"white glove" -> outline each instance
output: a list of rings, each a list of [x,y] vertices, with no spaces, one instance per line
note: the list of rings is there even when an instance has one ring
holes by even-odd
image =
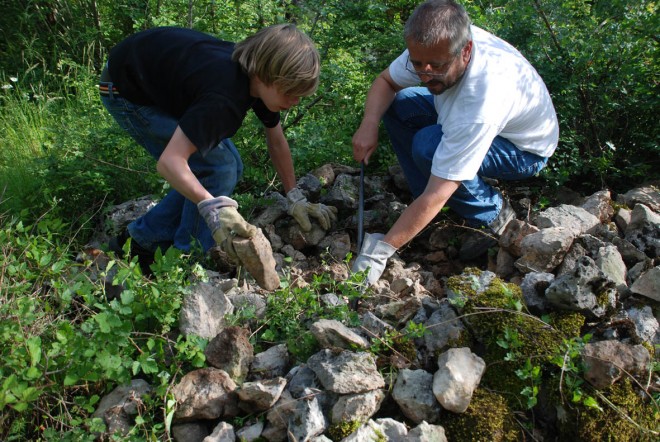
[[[233,247],[232,240],[234,236],[237,236],[249,238],[255,235],[257,228],[246,221],[237,210],[238,204],[235,200],[225,196],[212,198],[201,201],[197,206],[200,214],[204,219],[212,233],[214,239],[223,251],[227,254],[230,259],[236,263],[240,262]]]
[[[311,223],[309,217],[311,216],[317,219],[321,227],[325,230],[329,229],[332,221],[336,219],[337,208],[320,204],[309,203],[300,189],[296,187],[287,193],[287,198],[288,206],[287,211],[299,224],[304,232],[311,230]]]
[[[388,259],[395,253],[397,249],[386,242],[382,241],[384,234],[367,234],[365,236],[361,252],[354,262],[351,270],[354,273],[369,269],[367,276],[367,281],[369,286],[373,285],[381,276],[385,268]]]

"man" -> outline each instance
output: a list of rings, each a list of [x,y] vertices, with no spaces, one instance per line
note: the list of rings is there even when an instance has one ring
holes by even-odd
[[[235,134],[249,110],[253,111],[265,127],[266,142],[271,160],[281,180],[289,202],[289,213],[307,230],[311,229],[310,216],[327,230],[336,215],[336,208],[309,203],[297,187],[291,153],[280,123],[279,112],[298,104],[301,96],[311,95],[317,89],[320,69],[319,55],[311,40],[290,23],[265,28],[238,44],[227,42],[193,30],[168,27],[150,29],[130,36],[112,49],[100,83],[101,98],[105,106],[119,124],[157,160],[157,170],[171,185],[173,190],[145,215],[128,225],[126,230],[110,241],[110,249],[121,255],[124,243],[131,237],[131,253],[137,255],[144,271],[152,262],[157,248],[165,249],[172,246],[188,252],[196,242],[206,251],[216,243],[236,261],[231,242],[233,236],[251,237],[257,231],[237,211],[237,202],[229,198],[244,169],[239,153],[229,137]]]
[[[386,234],[366,235],[362,249],[353,266],[353,271],[369,270],[367,283],[372,284],[380,278],[388,259],[400,247],[412,239],[447,205],[474,226],[485,226],[498,236],[515,214],[500,192],[486,183],[483,177],[514,181],[538,174],[555,150],[558,140],[558,122],[550,96],[540,76],[515,48],[490,33],[471,25],[464,8],[452,0],[429,0],[417,7],[405,25],[404,34],[407,49],[378,76],[368,92],[363,119],[353,138],[354,159],[366,164],[377,146],[378,123],[383,120],[399,162],[415,199]],[[421,81],[427,88],[416,87]]]

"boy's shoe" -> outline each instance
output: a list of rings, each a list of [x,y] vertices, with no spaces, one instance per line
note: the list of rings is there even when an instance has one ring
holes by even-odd
[[[155,259],[155,253],[144,248],[131,237],[126,227],[120,232],[120,234],[110,239],[108,245],[109,250],[113,251],[117,257],[122,258],[124,257],[124,252],[123,247],[128,239],[131,239],[130,251],[129,252],[130,256],[138,256],[138,262],[144,275],[148,276],[152,274],[150,267],[153,263]]]

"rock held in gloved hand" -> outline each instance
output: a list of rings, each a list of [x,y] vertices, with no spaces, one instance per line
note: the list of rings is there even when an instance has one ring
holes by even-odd
[[[280,279],[275,269],[276,265],[273,255],[271,246],[261,229],[257,229],[256,234],[250,238],[234,237],[232,242],[235,253],[243,266],[247,271],[257,282],[260,287],[267,290],[274,290],[280,287]]]

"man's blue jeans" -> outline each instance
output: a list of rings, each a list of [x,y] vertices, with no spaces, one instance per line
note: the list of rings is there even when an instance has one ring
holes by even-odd
[[[384,116],[383,121],[391,140],[392,145],[409,185],[411,192],[415,198],[422,194],[430,177],[433,156],[443,136],[442,126],[437,123],[438,115],[434,106],[432,94],[424,87],[414,87],[401,90]],[[488,226],[498,217],[503,201],[502,194],[485,182],[482,177],[504,180],[518,180],[536,175],[545,165],[548,159],[531,153],[522,151],[507,139],[497,136],[494,140],[476,176],[470,180],[464,180],[446,204],[472,225],[477,226]]]
[[[190,251],[192,245],[197,242],[205,252],[215,244],[211,233],[204,220],[199,214],[197,206],[175,190],[171,190],[160,202],[147,213],[130,224],[127,228],[132,239],[145,249],[154,251],[159,247],[164,250],[171,246],[184,251]],[[101,101],[120,126],[138,143],[143,147],[157,160],[170,140],[178,124],[178,120],[156,107],[136,105],[120,96],[102,96]],[[230,196],[242,174],[243,166],[238,150],[230,139],[225,139],[203,157],[198,151],[189,158],[188,163],[193,173],[204,187],[214,196]]]

